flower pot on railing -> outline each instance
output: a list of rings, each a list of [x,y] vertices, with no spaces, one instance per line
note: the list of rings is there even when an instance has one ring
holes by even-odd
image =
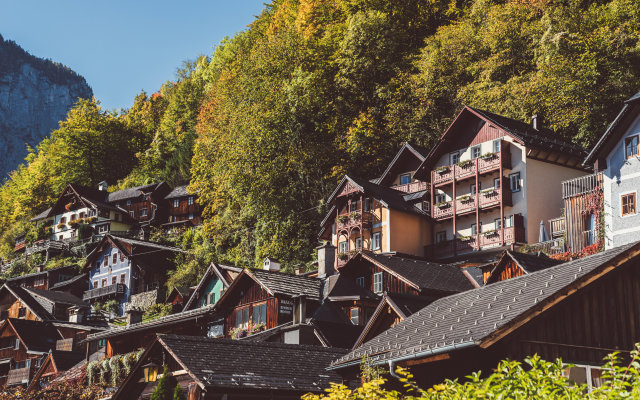
[[[488,196],[492,195],[497,194],[497,192],[495,188],[489,188],[491,189],[486,189],[481,191],[482,194],[486,196]]]
[[[484,232],[483,231],[483,236],[488,237],[492,237],[498,235],[498,231],[496,230],[492,230]]]
[[[94,217],[90,217],[86,218],[86,223],[91,224],[91,223],[95,223],[97,221],[97,217],[93,216]]]
[[[361,218],[361,214],[358,212],[351,212],[349,215],[350,218],[356,221],[360,219]]]
[[[486,160],[492,159],[498,156],[497,155],[496,153],[489,152],[491,153],[486,153],[480,156],[481,159]]]
[[[440,209],[444,209],[449,207],[450,205],[450,203],[445,201],[444,202],[440,202],[435,204],[436,207]]]
[[[358,254],[358,250],[354,249],[349,251],[349,255],[352,259],[354,257]]]
[[[338,217],[338,221],[343,224],[347,223],[349,219],[349,216],[345,215],[341,215]]]
[[[457,199],[463,203],[467,203],[473,200],[470,195],[464,195],[457,198]]]
[[[339,252],[341,253],[338,253],[338,259],[341,260],[345,261],[346,260],[349,258],[347,253],[343,252]]]
[[[76,219],[77,220],[73,220],[69,221],[68,225],[72,228],[75,229],[77,228],[80,222],[80,221]]]
[[[457,166],[461,168],[466,168],[472,165],[473,164],[473,160],[465,160],[457,163]]]
[[[439,174],[443,174],[449,172],[450,170],[449,166],[440,166],[442,167],[435,168],[434,171]]]
[[[66,228],[66,224],[64,223],[60,223],[56,225],[56,228],[60,230]]]
[[[470,236],[460,236],[459,235],[458,240],[462,242],[467,242],[471,240],[473,238]]]

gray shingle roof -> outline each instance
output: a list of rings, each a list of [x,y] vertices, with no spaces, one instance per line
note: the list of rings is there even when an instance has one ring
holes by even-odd
[[[332,365],[336,367],[351,365],[360,362],[362,357],[367,356],[376,364],[407,356],[436,354],[445,351],[450,351],[457,347],[474,346],[501,328],[511,323],[526,312],[540,306],[547,299],[572,283],[580,279],[602,265],[615,259],[634,247],[639,248],[638,243],[633,243],[526,275],[492,284],[437,300],[400,323],[335,361]]]
[[[52,325],[44,322],[9,318],[7,321],[12,325],[15,331],[29,351],[40,352],[48,352],[56,347],[56,341],[63,338]]]
[[[397,255],[377,254],[368,252],[364,252],[361,256],[380,264],[423,289],[445,292],[459,292],[475,288],[472,284],[464,275],[460,267],[453,265],[434,263],[422,260],[402,257]]]
[[[275,294],[282,294],[293,297],[304,295],[308,298],[314,300],[320,300],[322,283],[320,279],[284,273],[278,272],[255,269],[250,271],[262,284]]]
[[[144,193],[153,192],[156,188],[162,184],[162,182],[156,183],[134,187],[113,192],[109,193],[106,200],[108,202],[112,202],[119,201],[127,199],[135,198],[142,195]]]
[[[165,198],[166,199],[171,199],[175,198],[184,197],[189,195],[191,194],[187,192],[187,186],[189,185],[182,185],[174,188]]]
[[[64,292],[49,290],[42,290],[30,288],[25,288],[25,290],[31,293],[35,297],[41,297],[47,300],[52,303],[58,304],[62,304],[82,306],[88,306],[89,304],[85,302],[81,299],[74,295]]]
[[[537,271],[545,269],[562,263],[562,261],[551,258],[543,254],[539,255],[530,254],[526,254],[517,252],[507,251],[508,254],[528,273]]]
[[[186,336],[162,335],[158,339],[200,382],[209,387],[225,387],[319,392],[330,386],[330,382],[342,382],[341,378],[336,373],[325,370],[333,358],[345,353],[343,349],[326,348],[318,346],[309,346],[264,342],[256,342]]]

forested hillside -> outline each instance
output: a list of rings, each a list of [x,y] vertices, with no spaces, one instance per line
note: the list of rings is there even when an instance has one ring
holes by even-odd
[[[640,0],[584,1],[532,1],[356,0],[276,0],[270,3],[248,28],[220,44],[211,55],[186,64],[155,95],[139,94],[132,108],[118,115],[103,111],[95,101],[80,101],[54,133],[30,153],[26,161],[0,190],[1,251],[6,257],[11,251],[13,237],[31,228],[25,221],[48,206],[68,181],[94,186],[103,179],[120,188],[162,179],[173,185],[188,181],[205,207],[203,233],[183,244],[197,251],[178,273],[185,284],[194,279],[198,256],[249,267],[267,255],[281,259],[286,266],[311,261],[324,208],[323,203],[344,173],[368,178],[375,177],[404,140],[431,146],[465,103],[525,121],[535,112],[544,115],[547,126],[589,149],[617,113],[623,100],[640,90]]]

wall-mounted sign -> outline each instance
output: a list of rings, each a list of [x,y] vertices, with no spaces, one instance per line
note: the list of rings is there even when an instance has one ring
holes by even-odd
[[[292,300],[280,300],[279,305],[279,314],[291,315],[293,312],[293,308],[294,304]]]

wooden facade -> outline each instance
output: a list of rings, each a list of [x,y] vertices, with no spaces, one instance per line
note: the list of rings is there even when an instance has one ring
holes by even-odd
[[[603,216],[604,209],[603,192],[604,188],[603,175],[602,171],[594,174],[562,182],[562,195],[564,203],[564,212],[566,243],[568,250],[573,252],[577,252],[588,246],[599,244],[603,239],[599,224],[605,221],[599,221]]]
[[[201,224],[201,208],[197,201],[197,195],[188,195],[186,196],[178,197],[165,200],[168,216],[168,222],[172,224],[181,223],[189,223],[193,226],[197,226]]]

